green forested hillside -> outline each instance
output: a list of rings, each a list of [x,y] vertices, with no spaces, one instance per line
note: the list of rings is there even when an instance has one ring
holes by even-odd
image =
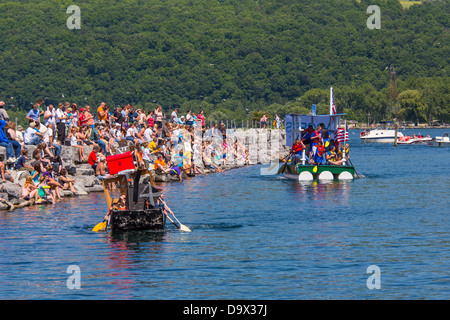
[[[39,98],[46,98],[47,103],[66,101],[97,106],[102,100],[113,106],[130,102],[148,109],[158,103],[167,111],[172,106],[196,110],[204,109],[212,117],[241,120],[251,117],[253,111],[260,110],[282,114],[286,112],[309,112],[312,103],[318,104],[319,112],[328,112],[329,87],[333,86],[339,112],[347,112],[350,118],[364,120],[370,112],[374,121],[393,116],[408,120],[431,121],[435,119],[449,122],[449,23],[450,1],[431,1],[404,9],[397,0],[356,1],[350,0],[85,0],[9,1],[0,2],[0,65],[1,69],[0,96],[12,110],[25,110]],[[374,4],[381,8],[381,29],[369,30],[366,25],[368,6]],[[65,22],[71,15],[65,12],[72,3],[81,9],[81,29],[68,30]],[[392,105],[388,105],[389,66],[393,66],[397,77],[398,100]]]

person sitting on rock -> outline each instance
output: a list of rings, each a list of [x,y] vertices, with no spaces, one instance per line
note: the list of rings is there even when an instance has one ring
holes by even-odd
[[[39,178],[39,182],[37,186],[38,191],[41,198],[42,199],[51,201],[53,205],[56,201],[56,193],[52,191],[50,186],[48,184],[49,176],[47,175],[43,175]]]
[[[50,164],[46,166],[46,170],[47,171],[43,172],[43,176],[48,176],[47,182],[46,182],[49,187],[50,185],[51,190],[55,193],[59,200],[61,200],[61,196],[59,188],[63,189],[63,185],[54,179],[53,174],[53,166]]]
[[[27,176],[21,190],[21,198],[27,201],[30,200],[34,199],[35,203],[39,203],[42,202],[41,198],[40,198],[38,190],[34,182],[33,181],[31,176]]]
[[[9,181],[14,182],[14,180],[10,172],[6,171],[6,167],[4,162],[4,155],[2,154],[0,154],[0,165],[1,177],[3,182]]]
[[[51,164],[51,158],[53,158],[53,155],[51,154],[49,149],[47,145],[43,142],[39,144],[33,152],[32,154],[33,158],[37,159],[36,158],[36,155],[40,154],[40,160],[44,165],[45,168],[48,164]]]
[[[33,167],[29,165],[25,164],[28,159],[27,157],[28,151],[25,147],[21,152],[21,155],[17,160],[15,164],[15,170],[18,171],[25,171],[25,170],[30,172],[33,171]]]
[[[79,142],[76,134],[78,133],[79,129],[78,127],[72,127],[67,138],[70,139],[70,145],[78,150],[79,156],[80,161],[83,162],[85,161],[84,146],[83,146],[81,141],[80,140]]]
[[[7,163],[14,163],[16,160],[15,155],[14,148],[10,141],[8,139],[7,135],[6,135],[4,130],[6,123],[6,121],[0,119],[0,146],[2,146],[6,148]]]
[[[94,171],[94,173],[96,176],[100,175],[104,175],[104,165],[103,161],[100,161],[100,157],[101,153],[98,158],[96,153],[100,153],[100,147],[97,145],[93,147],[93,149],[88,158],[88,161]]]
[[[75,180],[67,177],[67,170],[65,169],[61,169],[60,174],[59,181],[63,186],[62,190],[69,190],[75,194],[77,193],[76,189],[74,187]]]
[[[160,153],[159,152],[157,160],[155,162],[155,172],[160,174],[163,173],[168,173],[169,169],[170,171],[170,166],[166,164],[166,163],[162,154]]]

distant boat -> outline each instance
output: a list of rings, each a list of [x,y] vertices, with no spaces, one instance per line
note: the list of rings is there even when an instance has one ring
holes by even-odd
[[[401,145],[418,144],[425,144],[433,140],[431,137],[427,136],[427,137],[418,136],[412,135],[414,136],[403,136],[398,138],[397,140],[397,144]]]
[[[360,133],[360,138],[363,142],[370,143],[394,143],[395,139],[395,130],[389,129],[374,129],[370,130],[367,130]],[[404,136],[402,132],[397,132],[397,138],[402,137]]]
[[[450,147],[449,133],[443,133],[445,134],[441,137],[439,137],[437,136],[433,141],[429,142],[429,145],[433,146],[442,147]]]

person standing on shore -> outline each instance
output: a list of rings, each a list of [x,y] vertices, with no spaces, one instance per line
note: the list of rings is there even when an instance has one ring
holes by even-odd
[[[32,108],[31,109],[27,114],[26,117],[28,120],[32,120],[38,122],[40,122],[40,111],[38,109],[38,104],[33,104]]]
[[[154,123],[159,127],[157,128],[162,128],[162,121],[163,115],[161,106],[159,106],[155,109],[154,114]]]
[[[171,115],[171,121],[173,124],[177,124],[178,120],[177,114],[178,110],[179,109],[175,108]]]
[[[47,128],[48,126],[48,124],[53,124],[51,125],[56,126],[56,110],[55,110],[53,105],[51,104],[50,104],[44,114],[44,124]]]
[[[65,112],[63,103],[59,103],[58,105],[58,109],[56,111],[56,127],[58,134],[58,139],[57,139],[60,143],[63,146],[66,138],[66,124],[68,121],[68,116]]]

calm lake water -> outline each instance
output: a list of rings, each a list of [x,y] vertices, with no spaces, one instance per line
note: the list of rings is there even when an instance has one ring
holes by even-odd
[[[450,149],[421,146],[400,146],[359,143],[359,131],[350,131],[351,159],[358,173],[367,177],[347,182],[317,183],[304,184],[275,176],[260,175],[261,165],[251,166],[222,173],[212,174],[164,186],[167,202],[180,221],[192,229],[191,233],[180,232],[168,220],[165,232],[93,233],[91,228],[102,220],[107,207],[102,194],[63,200],[55,206],[34,206],[10,212],[0,212],[0,299],[163,299],[167,300],[220,299],[290,300],[307,299],[450,299],[450,239],[449,235]],[[367,279],[373,274],[366,271],[372,264],[379,267],[381,289],[367,289]],[[81,289],[68,289],[69,265],[80,268]],[[434,137],[450,130],[404,130],[406,134],[421,133]]]

